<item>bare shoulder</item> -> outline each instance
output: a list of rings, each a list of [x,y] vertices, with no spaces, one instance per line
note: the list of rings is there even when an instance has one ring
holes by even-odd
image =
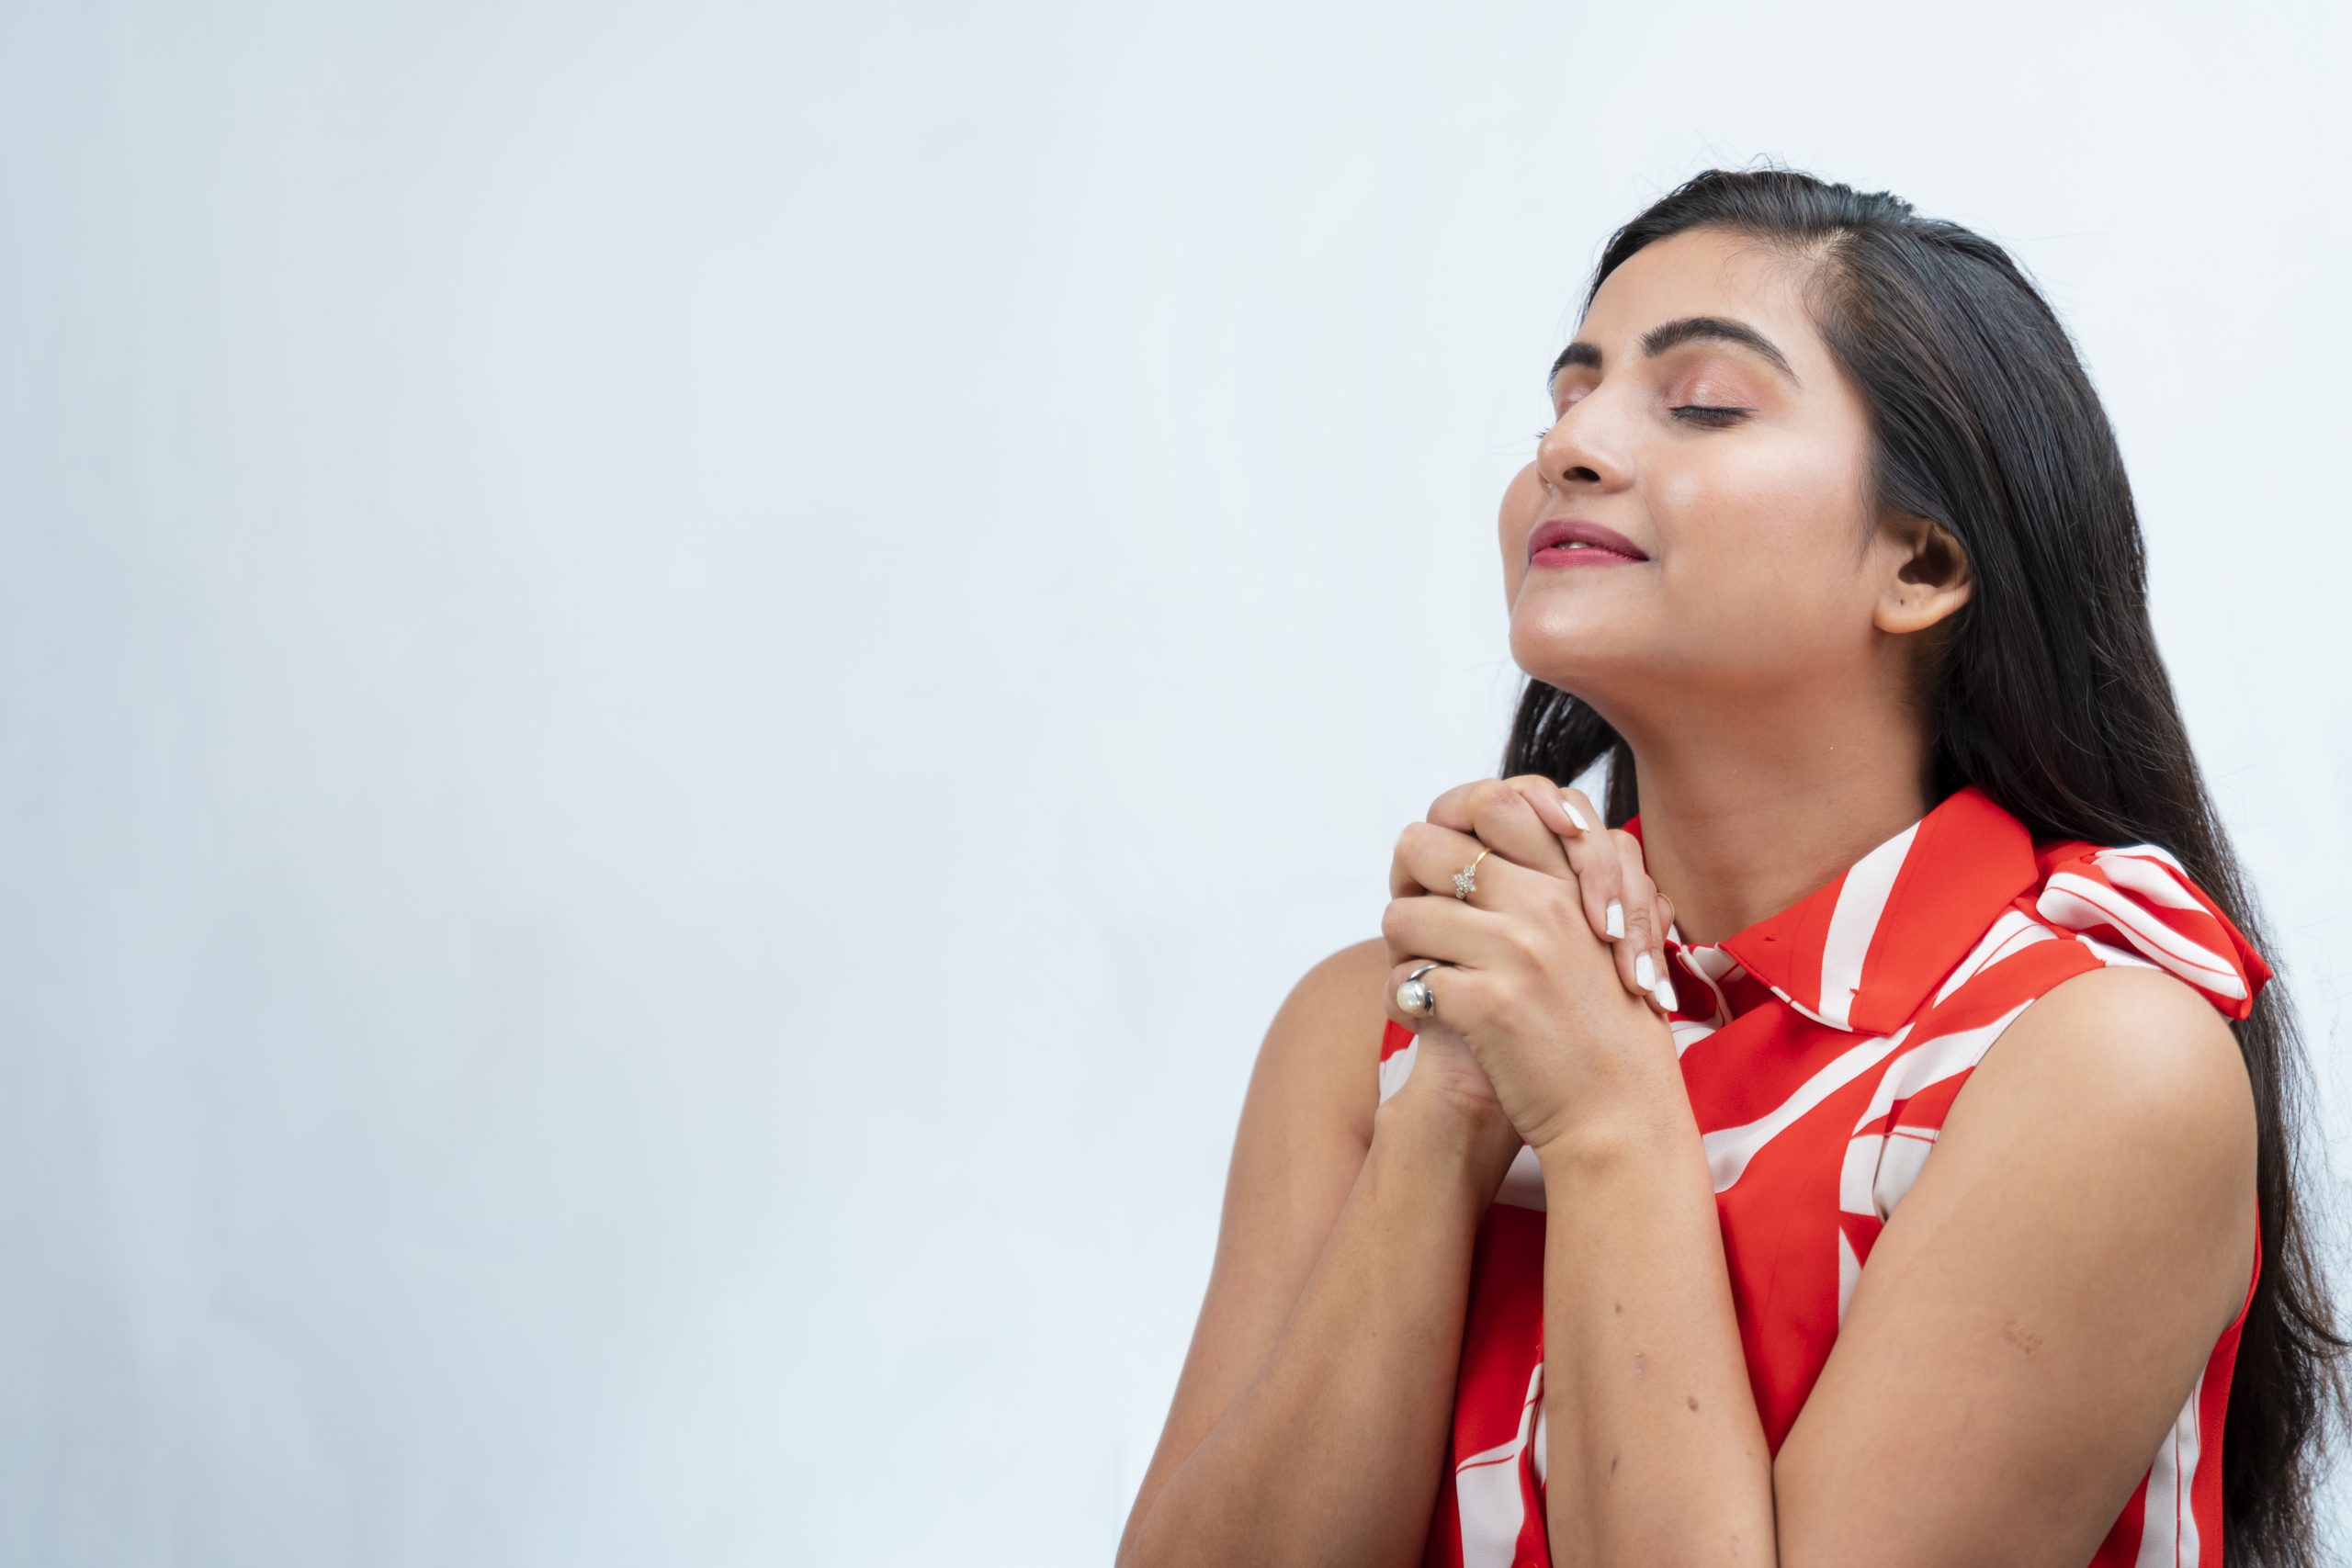
[[[2109,965],[2063,980],[2030,1004],[1976,1070],[1970,1092],[1979,1100],[2064,1089],[2075,1105],[2095,1099],[2117,1109],[2105,1114],[2159,1119],[2147,1131],[2191,1134],[2251,1152],[2256,1119],[2250,1076],[2229,1021],[2192,987],[2165,972],[2139,966]]]
[[[1267,1035],[1266,1066],[1311,1083],[1313,1092],[1345,1110],[1350,1123],[1369,1145],[1378,1100],[1378,1060],[1387,1018],[1382,997],[1391,964],[1385,939],[1374,937],[1342,948],[1319,960],[1302,976],[1280,1006]]]
[[[2041,1154],[2067,1161],[2081,1201],[2165,1227],[2185,1269],[2216,1282],[2208,1292],[2224,1324],[2234,1315],[2253,1265],[2253,1211],[2259,1126],[2250,1074],[2230,1022],[2196,989],[2161,970],[2119,964],[2071,976],[2030,1003],[1977,1066],[1947,1117],[1939,1141],[1939,1158],[1973,1150],[1989,1160]]]

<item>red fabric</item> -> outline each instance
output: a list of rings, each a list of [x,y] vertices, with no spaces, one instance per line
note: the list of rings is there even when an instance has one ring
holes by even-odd
[[[1664,942],[1679,1007],[1671,1022],[1686,1089],[1707,1148],[1739,1331],[1765,1435],[1776,1455],[1828,1357],[1855,1280],[1978,1060],[2027,1004],[2066,977],[2103,964],[2149,964],[2186,979],[2230,1019],[2244,1019],[2271,971],[2210,896],[2159,846],[2033,841],[2024,824],[1971,784],[1802,899],[1715,945]],[[1545,1566],[1542,1362],[1543,1194],[1532,1151],[1523,1150],[1477,1232],[1448,1469],[1423,1557],[1430,1568]],[[2221,1440],[2245,1304],[2214,1347],[2173,1428],[2092,1560],[2090,1568],[2221,1562]],[[1380,1054],[1383,1100],[1409,1076],[1416,1036],[1391,1021]],[[2262,1267],[2258,1246],[2245,1303]]]

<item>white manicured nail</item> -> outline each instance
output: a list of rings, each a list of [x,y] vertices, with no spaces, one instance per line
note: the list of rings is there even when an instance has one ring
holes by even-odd
[[[1576,828],[1581,832],[1589,830],[1589,825],[1572,804],[1564,797],[1561,802],[1563,810]]]
[[[1612,899],[1606,908],[1606,928],[1608,936],[1612,939],[1623,937],[1625,930],[1621,901]]]
[[[1650,953],[1645,951],[1638,955],[1635,965],[1637,983],[1645,990],[1655,990],[1658,982],[1657,969]]]
[[[1652,993],[1659,1001],[1664,1010],[1669,1012],[1674,1011],[1678,1004],[1678,999],[1670,980],[1662,978]]]

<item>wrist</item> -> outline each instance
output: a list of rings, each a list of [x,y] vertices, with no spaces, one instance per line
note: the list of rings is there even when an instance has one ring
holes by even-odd
[[[1419,1164],[1443,1168],[1476,1189],[1480,1201],[1489,1200],[1523,1143],[1500,1110],[1483,1114],[1462,1111],[1442,1103],[1401,1093],[1380,1104],[1374,1114],[1374,1149],[1385,1145]]]
[[[1660,1098],[1630,1102],[1611,1111],[1597,1113],[1532,1146],[1546,1181],[1649,1156],[1681,1141],[1699,1145],[1701,1138],[1694,1115],[1678,1083],[1672,1101]]]

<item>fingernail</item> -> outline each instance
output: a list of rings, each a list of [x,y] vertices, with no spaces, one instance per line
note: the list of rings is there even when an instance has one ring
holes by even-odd
[[[1608,936],[1613,939],[1623,937],[1625,931],[1621,900],[1612,899],[1606,908],[1606,927]]]
[[[1659,983],[1657,968],[1650,953],[1645,951],[1638,955],[1635,965],[1637,982],[1645,991],[1654,991]]]
[[[1678,1004],[1677,995],[1669,979],[1662,978],[1652,993],[1659,1001],[1662,1007],[1668,1012],[1674,1011]]]
[[[1564,811],[1575,827],[1581,832],[1589,830],[1589,825],[1577,809],[1569,801],[1563,797],[1561,804]]]

